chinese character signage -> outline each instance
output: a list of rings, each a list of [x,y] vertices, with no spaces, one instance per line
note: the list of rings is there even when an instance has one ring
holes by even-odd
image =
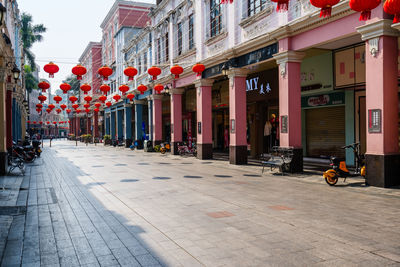
[[[381,133],[382,125],[382,119],[381,110],[379,109],[371,109],[373,110],[368,110],[368,132],[371,133]]]
[[[285,116],[281,116],[281,133],[288,133],[288,117],[287,115]]]

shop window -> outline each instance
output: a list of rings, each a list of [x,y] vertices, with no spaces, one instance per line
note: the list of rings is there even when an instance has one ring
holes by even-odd
[[[182,23],[178,23],[177,27],[177,31],[178,47],[178,55],[181,55],[182,53],[182,40],[183,42],[182,37]]]
[[[165,43],[165,61],[168,61],[169,59],[169,38],[168,31],[165,35],[164,39]]]
[[[161,39],[159,39],[161,38],[157,39],[157,59],[156,57],[157,64],[160,64],[161,62]]]
[[[265,9],[266,3],[268,1],[264,0],[248,0],[248,8],[247,12],[249,17],[254,15],[258,13],[264,9]]]
[[[335,88],[339,88],[354,87],[365,84],[366,76],[365,53],[365,45],[361,45],[341,50],[335,51],[334,57],[335,63]]]
[[[189,17],[189,50],[193,48],[194,46],[194,30],[193,25],[194,27],[194,20],[193,15],[192,13]]]
[[[221,33],[222,29],[222,24],[221,26],[222,21],[221,6],[221,0],[211,0],[210,3],[210,36],[213,37]]]

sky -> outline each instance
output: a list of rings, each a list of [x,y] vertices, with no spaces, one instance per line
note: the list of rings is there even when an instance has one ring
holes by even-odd
[[[33,44],[32,52],[36,55],[36,62],[41,68],[39,74],[40,78],[45,78],[51,82],[53,92],[58,89],[63,80],[71,73],[71,69],[77,64],[79,58],[90,41],[100,42],[102,35],[100,25],[104,19],[114,2],[114,0],[18,0],[18,5],[21,13],[25,12],[33,15],[33,24],[43,24],[47,28],[47,32],[43,34],[43,42]],[[55,78],[49,79],[48,74],[43,71],[43,66],[52,60],[60,67],[60,71],[55,74]],[[150,2],[154,2],[150,0],[140,2]]]

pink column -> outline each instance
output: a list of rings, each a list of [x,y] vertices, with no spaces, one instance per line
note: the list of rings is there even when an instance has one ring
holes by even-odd
[[[162,141],[162,95],[154,95],[152,96],[153,104],[153,144],[156,145],[161,143]]]
[[[95,112],[93,118],[93,123],[94,133],[94,137],[97,138],[99,137],[98,122],[98,112]]]
[[[182,95],[184,91],[183,89],[171,89],[171,152],[175,155],[179,154],[178,153],[178,144],[182,142]]]
[[[301,70],[301,61],[305,54],[301,52],[291,51],[284,51],[274,55],[274,56],[279,66],[279,123],[280,126],[279,133],[280,146],[286,148],[294,148],[294,154],[291,166],[291,172],[301,172],[303,169],[302,140],[301,131],[302,133],[301,120],[301,80],[300,76]]]
[[[380,20],[358,27],[357,30],[362,35],[362,39],[366,41],[366,82],[367,136],[366,169],[366,182],[371,185],[382,187],[388,187],[400,185],[400,157],[398,141],[399,136],[398,127],[399,112],[398,107],[399,103],[398,88],[398,64],[397,60],[398,56],[398,31],[392,28],[390,20]]]
[[[196,91],[196,101],[197,123],[198,123],[196,131],[197,131],[197,158],[202,159],[211,159],[213,155],[212,146],[212,88],[213,80],[205,79],[200,79],[195,81]]]
[[[229,108],[230,128],[229,153],[230,163],[238,165],[241,164],[247,164],[247,114],[246,91],[246,78],[248,73],[248,69],[231,69],[228,76],[229,78]]]

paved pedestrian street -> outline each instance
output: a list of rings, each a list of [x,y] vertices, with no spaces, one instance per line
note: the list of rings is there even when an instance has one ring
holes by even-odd
[[[283,176],[267,172],[262,175],[260,166],[233,166],[226,162],[213,160],[201,161],[194,158],[133,151],[129,149],[79,144],[69,141],[53,141],[52,148],[46,142],[42,157],[26,168],[26,177],[16,176],[1,177],[0,183],[3,187],[0,196],[0,248],[3,266],[223,266],[400,266],[400,189],[384,189],[361,186],[359,182],[340,183],[335,187],[330,187],[317,175]]]

